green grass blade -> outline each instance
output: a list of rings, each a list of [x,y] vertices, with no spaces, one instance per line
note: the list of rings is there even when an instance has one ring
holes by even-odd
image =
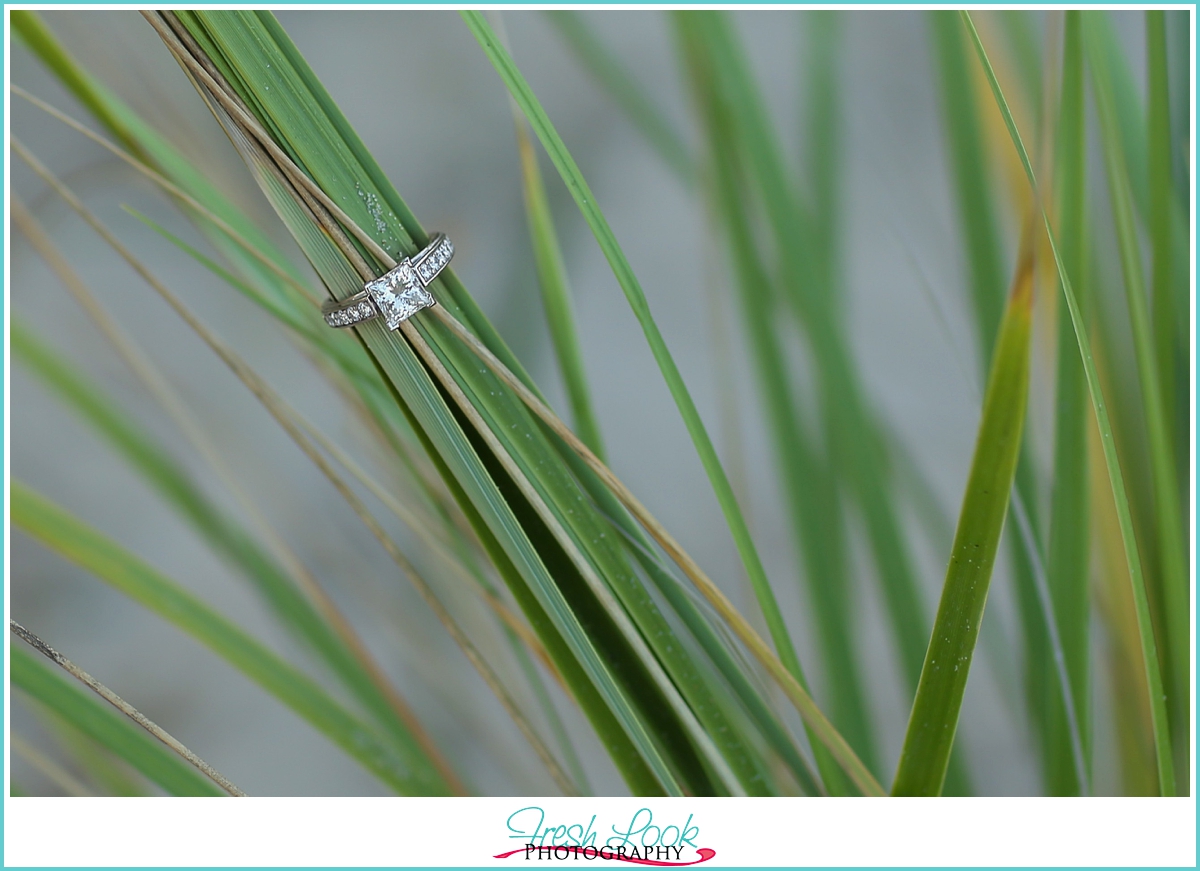
[[[685,624],[726,682],[770,748],[787,766],[803,790],[810,795],[818,794],[821,790],[810,764],[799,752],[792,737],[780,722],[761,691],[753,685],[739,662],[693,601],[681,583],[664,568],[640,535],[618,524],[633,543],[632,549],[643,569]],[[813,747],[820,746],[818,740],[812,739]]]
[[[883,790],[806,692],[724,594],[669,533],[645,508],[633,493],[579,441],[542,401],[521,384],[517,376],[510,372],[475,338],[468,339],[465,327],[458,325],[453,328],[488,365],[556,435],[568,443],[588,469],[602,480],[611,492],[688,577],[696,590],[785,693],[805,722],[841,764],[856,785],[867,795],[884,795]]]
[[[892,790],[893,795],[940,795],[958,724],[963,696],[985,607],[992,569],[1007,510],[1018,458],[1028,397],[1033,293],[1033,226],[1031,221],[996,346],[975,449],[944,587]]]
[[[147,782],[136,771],[104,747],[64,719],[47,711],[43,719],[47,729],[53,733],[58,741],[85,772],[89,780],[97,785],[99,794],[113,796],[143,796],[148,794]]]
[[[1165,414],[1172,428],[1182,433],[1187,427],[1178,425],[1188,403],[1179,399],[1188,389],[1179,373],[1186,372],[1186,361],[1181,361],[1178,346],[1179,326],[1175,321],[1180,313],[1175,303],[1176,287],[1181,283],[1175,271],[1186,271],[1176,264],[1172,222],[1175,203],[1169,81],[1167,54],[1166,15],[1162,10],[1147,10],[1146,17],[1148,84],[1148,160],[1149,192],[1148,227],[1152,253],[1151,292],[1154,342]],[[1181,454],[1177,449],[1177,466],[1179,457],[1186,457],[1186,449]]]
[[[959,223],[964,229],[972,307],[975,318],[981,382],[991,359],[1004,303],[1005,269],[1001,261],[1002,244],[981,115],[968,62],[966,38],[956,14],[950,10],[929,12],[938,57],[945,124],[954,166],[954,186],[958,203]],[[1050,665],[1056,652],[1046,626],[1056,618],[1045,610],[1046,599],[1040,593],[1036,566],[1046,564],[1037,512],[1040,501],[1028,443],[1017,464],[1017,503],[1029,514],[1028,535],[1010,535],[1013,571],[1024,646],[1023,672],[1026,703],[1045,758],[1048,709],[1054,702],[1055,688]],[[1031,103],[1040,106],[1040,84]],[[1017,19],[1009,19],[1006,28],[1020,27]],[[1027,92],[1035,83],[1022,76]],[[1041,63],[1039,58],[1033,70],[1035,77]]]
[[[746,754],[744,742],[734,729],[721,722],[722,715],[719,707],[712,702],[710,690],[705,687],[706,680],[685,661],[677,656],[677,646],[656,616],[656,609],[645,607],[642,590],[623,581],[623,575],[608,572],[608,579],[638,622],[643,634],[651,644],[688,702],[713,738],[727,762],[738,774],[744,788],[754,792],[761,788],[761,779],[753,769],[741,768],[754,756]],[[623,509],[612,511],[612,496],[591,486],[589,476],[581,473],[577,460],[568,454],[565,458],[602,510],[610,517],[623,514]],[[497,353],[503,359],[505,354]]]
[[[834,695],[833,719],[872,771],[878,771],[878,754],[871,728],[871,716],[862,684],[850,602],[852,598],[843,516],[844,508],[837,477],[820,453],[804,449],[799,429],[792,439],[782,438],[779,450],[783,468],[788,468],[788,444],[794,444],[799,467],[788,483],[795,513],[807,515],[807,532],[800,537],[808,554],[808,574],[815,601],[824,600],[818,607],[818,630],[824,639],[827,683]],[[812,194],[813,221],[808,225],[813,238],[815,281],[833,294],[842,292],[841,204],[843,200],[842,79],[838,65],[843,55],[842,14],[824,9],[805,15],[808,60],[804,71],[807,85],[807,182]],[[739,246],[747,263],[754,252],[748,214],[740,227],[730,230],[742,236]],[[768,298],[761,297],[762,330],[770,329]],[[757,279],[764,292],[769,292],[767,273],[760,262]],[[794,397],[786,380],[778,380],[777,387]],[[732,153],[736,138],[730,127],[727,146]],[[805,498],[805,489],[811,489],[811,498]],[[837,438],[827,430],[826,439]]]
[[[398,254],[412,253],[428,242],[429,236],[379,167],[355,131],[271,13],[259,12],[256,21],[272,39],[275,48],[287,62],[304,89],[306,98],[313,101],[323,123],[331,125],[339,140],[352,154],[358,169],[369,179],[371,191],[378,199],[371,206],[385,223],[396,224],[393,232],[402,239],[411,239],[412,248],[394,252]],[[510,370],[518,375],[526,385],[536,392],[536,386],[467,290],[450,268],[440,276],[443,286],[453,299],[458,309],[458,316]]]
[[[842,137],[841,107],[844,100],[838,63],[843,53],[842,20],[840,13],[829,10],[813,11],[802,18],[807,27],[805,76],[807,113],[805,130],[808,142],[805,179],[811,192],[813,221],[809,224],[817,285],[830,288],[831,293],[841,287],[840,270],[842,251],[839,238],[842,225],[841,204],[843,200]]]
[[[1105,66],[1131,193],[1136,211],[1148,229],[1162,219],[1151,202],[1150,179],[1153,162],[1162,159],[1152,154],[1155,137],[1148,136],[1149,124],[1160,124],[1149,116],[1162,110],[1152,105],[1161,86],[1153,70],[1148,70],[1149,100],[1144,104],[1140,89],[1111,15],[1105,13],[1088,16],[1087,27],[1090,38],[1097,43],[1096,64]],[[1189,333],[1191,292],[1189,270],[1175,267],[1171,269],[1172,289],[1167,306],[1175,329],[1167,347],[1171,348],[1176,383],[1175,402],[1181,407],[1173,423],[1178,430],[1177,447],[1180,467],[1187,465],[1188,450],[1186,409],[1190,402],[1188,380],[1190,337]],[[1177,265],[1190,262],[1190,242],[1193,235],[1187,214],[1186,173],[1184,169],[1176,181],[1175,195],[1168,199],[1169,230],[1172,262]],[[1186,150],[1178,144],[1186,139],[1187,109],[1182,108],[1183,130],[1176,129],[1174,151],[1178,158]],[[1155,63],[1150,51],[1155,48],[1147,42],[1147,63]],[[1185,107],[1189,87],[1182,88]],[[1147,40],[1153,36],[1147,29]]]
[[[1187,153],[1178,144],[1186,141],[1190,124],[1190,109],[1193,89],[1190,85],[1190,49],[1191,23],[1188,9],[1171,9],[1166,14],[1168,74],[1169,81],[1172,140],[1176,145],[1172,152],[1172,174],[1175,193],[1184,207],[1189,203],[1191,173]]]
[[[87,525],[16,480],[10,490],[13,523],[54,552],[75,563],[200,641],[313,725],[384,782],[405,795],[430,795],[445,791],[442,784],[423,770],[414,768],[392,748],[307,677],[195,597]]]
[[[129,129],[119,111],[114,110],[110,96],[105,89],[81,68],[57,40],[36,12],[29,10],[14,10],[10,20],[13,31],[46,65],[69,91],[128,148],[141,156],[145,155],[136,136]]]
[[[1157,561],[1162,577],[1158,581],[1164,640],[1164,674],[1168,687],[1167,705],[1172,725],[1173,745],[1181,754],[1188,741],[1190,697],[1190,613],[1184,530],[1174,452],[1150,318],[1130,181],[1126,171],[1130,158],[1124,154],[1108,65],[1096,54],[1101,48],[1086,25],[1084,35],[1100,124],[1105,163],[1120,256],[1148,442],[1154,499],[1154,526],[1157,536]],[[1169,250],[1169,201],[1163,196],[1160,214],[1151,213],[1151,229],[1156,253],[1164,246]]]
[[[655,668],[662,667],[677,683],[669,686],[671,691],[679,690],[685,699],[688,686],[702,687],[703,678],[692,669],[685,652],[673,638],[673,633],[644,588],[623,561],[624,553],[611,549],[621,545],[610,536],[610,527],[593,525],[590,533],[571,542],[582,550],[575,554],[565,551],[561,556],[587,568],[584,580],[599,597],[616,595],[617,600],[602,606],[608,615],[616,618],[611,626],[599,621],[590,623],[588,634],[593,644],[615,651],[625,645],[627,638],[640,643],[643,637],[662,659],[651,661]],[[561,503],[554,504],[547,489],[542,505],[565,525],[572,523],[578,527],[587,528],[581,515],[583,492],[564,510]],[[531,484],[538,473],[545,475],[545,468],[537,469],[532,458],[524,459],[528,446],[506,439],[499,439],[521,467]],[[482,406],[482,395],[474,391],[467,393],[468,400],[484,420],[478,431],[496,433],[500,426]],[[655,694],[654,685],[639,678],[630,687],[631,692],[649,697]],[[638,659],[646,660],[648,651],[631,646],[623,661],[630,665]],[[660,718],[656,730],[664,741],[669,726]],[[552,575],[561,584],[565,562],[552,569]],[[705,709],[699,708],[678,710],[686,718]],[[583,562],[590,558],[596,560],[594,567]],[[514,491],[508,498],[511,504],[519,491]],[[550,451],[548,441],[538,446]],[[686,749],[676,745],[671,753]],[[649,713],[652,709],[648,703],[643,710]],[[661,704],[673,704],[668,697]],[[698,732],[693,737],[705,740]],[[525,523],[534,523],[531,515]],[[698,789],[712,789],[711,784]],[[564,478],[557,483],[568,483]]]
[[[749,174],[765,206],[768,225],[775,238],[784,299],[805,330],[816,363],[819,408],[834,469],[860,509],[900,655],[902,674],[916,687],[927,642],[927,622],[917,589],[911,554],[901,524],[894,493],[888,485],[886,443],[870,410],[857,368],[846,346],[844,321],[834,289],[814,282],[816,256],[810,243],[813,216],[801,206],[782,158],[782,150],[768,120],[765,106],[726,15],[706,12],[677,13],[705,35],[706,43],[719,82],[733,111]]]
[[[1105,66],[1107,80],[1129,178],[1130,192],[1139,213],[1148,218],[1149,195],[1148,186],[1148,153],[1146,108],[1131,65],[1127,61],[1122,39],[1113,16],[1107,12],[1085,17],[1086,41],[1095,44],[1096,55],[1093,62],[1092,48],[1084,48],[1089,65],[1093,63]]]
[[[895,438],[900,447],[896,454],[896,473],[908,500],[914,507],[928,547],[934,552],[950,553],[954,534],[954,519],[942,506],[928,479],[919,469],[910,449],[901,442],[897,433]],[[1021,697],[1016,665],[1012,660],[1012,641],[996,610],[985,610],[981,634],[981,642],[995,676],[996,684],[1005,705],[1011,712],[1021,711]],[[950,788],[949,780],[954,767],[954,757],[952,753],[951,767],[944,793]]]
[[[997,20],[1008,44],[1011,67],[1020,84],[1024,104],[1030,109],[1030,118],[1042,119],[1043,88],[1041,48],[1039,44],[1039,35],[1034,10],[1030,9],[995,10],[993,14]]]
[[[1165,12],[1150,9],[1146,14],[1148,80],[1149,198],[1149,228],[1152,256],[1152,329],[1165,423],[1175,451],[1175,469],[1183,469],[1188,465],[1187,410],[1190,405],[1186,332],[1187,294],[1181,306],[1179,290],[1189,285],[1186,266],[1178,257],[1180,250],[1174,234],[1179,215],[1172,173],[1173,157]],[[1188,660],[1177,658],[1185,651],[1176,647],[1168,683],[1174,687],[1175,703],[1173,707],[1176,753],[1189,745],[1181,730],[1187,727]],[[1187,604],[1186,587],[1172,599],[1171,608]],[[1186,500],[1186,483],[1181,475],[1178,493]],[[1179,643],[1181,625],[1174,628],[1175,642]]]
[[[784,481],[785,495],[805,569],[831,704],[831,719],[869,768],[874,764],[874,750],[850,627],[846,588],[845,553],[840,503],[835,482],[800,423],[794,400],[795,395],[776,324],[772,283],[757,251],[745,205],[730,108],[715,87],[703,45],[688,15],[676,19],[698,104],[703,115],[713,170],[713,208],[729,241],[749,339]],[[844,794],[850,787],[827,752],[814,742],[823,779],[830,792]]]
[[[624,540],[629,551],[704,652],[711,664],[715,666],[769,745],[791,769],[803,789],[811,795],[820,791],[807,766],[760,695],[736,663],[727,646],[706,617],[664,566],[647,533],[629,513],[621,502],[575,449],[559,439],[559,451],[596,504],[597,509]],[[702,702],[704,693],[715,692],[721,696],[719,688],[692,687],[691,696],[701,718],[712,729],[719,746],[741,778],[748,792],[756,795],[767,786],[757,769],[757,753],[736,728],[731,730],[712,716],[726,719],[729,713],[713,702]]]
[[[1047,574],[1075,711],[1090,712],[1090,609],[1089,570],[1088,403],[1085,376],[1074,341],[1071,319],[1060,315],[1058,329],[1054,460]],[[1064,262],[1082,305],[1086,300],[1083,278],[1086,202],[1086,169],[1083,62],[1079,11],[1067,11],[1064,39],[1063,75],[1057,137],[1056,171],[1060,243]],[[1049,697],[1046,742],[1046,787],[1051,795],[1077,795],[1089,788],[1086,781],[1081,783],[1073,760],[1072,739],[1063,702]],[[1090,758],[1090,717],[1085,715],[1080,721],[1080,737],[1085,764]]]
[[[1107,406],[1093,356],[1086,325],[1046,212],[1043,206],[1041,212],[1081,356],[1116,509],[1135,607],[1152,722],[1160,792],[1166,796],[1174,793],[1171,744],[1160,669],[1145,580],[1126,489],[1118,458]],[[1035,173],[1015,122],[969,13],[963,12],[962,16],[1024,169],[1035,198],[1040,196]]]
[[[927,638],[926,621],[917,592],[910,554],[899,524],[893,492],[879,484],[887,479],[885,443],[867,408],[861,381],[844,342],[844,328],[832,288],[817,286],[812,280],[814,256],[808,244],[810,219],[799,204],[782,159],[782,153],[726,15],[714,13],[680,13],[698,20],[707,36],[708,48],[734,111],[749,169],[766,207],[779,256],[785,297],[805,327],[817,365],[819,406],[833,463],[861,509],[901,655],[902,668],[915,687]]]
[[[1002,264],[996,211],[979,112],[976,102],[961,25],[955,12],[939,10],[928,13],[938,64],[944,121],[953,167],[960,226],[964,231],[981,365],[983,371],[992,357],[992,344],[997,340],[999,323],[1005,307],[1004,268]]]
[[[579,341],[574,308],[562,253],[538,163],[537,155],[529,136],[527,123],[514,107],[517,141],[523,180],[524,201],[545,314],[571,408],[575,432],[599,458],[605,458],[598,420],[592,405]]]
[[[649,345],[684,421],[715,492],[763,612],[780,658],[795,677],[801,674],[798,658],[746,523],[710,438],[654,319],[643,291],[583,176],[528,84],[499,42],[486,20],[477,12],[463,11],[462,16],[534,130],[571,193],[598,242],[643,329]]]
[[[172,795],[193,796],[226,796],[222,789],[108,704],[40,660],[38,656],[19,644],[9,647],[11,683],[85,735],[109,750]]]
[[[590,28],[584,16],[573,10],[557,10],[544,13],[582,64],[623,111],[646,140],[681,180],[688,184],[693,183],[696,174],[690,152],[683,138],[667,121],[661,109],[653,104],[631,74],[609,50]]]

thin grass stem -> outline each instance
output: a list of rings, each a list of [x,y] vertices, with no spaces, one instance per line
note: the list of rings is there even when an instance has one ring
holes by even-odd
[[[95,693],[218,785],[232,796],[246,796],[244,792],[164,730],[111,690],[96,680],[36,635],[15,621],[10,619],[10,631]]]

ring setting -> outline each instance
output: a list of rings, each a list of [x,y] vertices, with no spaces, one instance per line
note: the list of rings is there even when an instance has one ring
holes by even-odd
[[[411,258],[405,258],[394,268],[382,276],[366,283],[363,290],[343,300],[326,302],[321,308],[328,326],[341,328],[356,326],[363,322],[382,315],[389,329],[397,330],[401,323],[420,311],[436,304],[436,300],[427,289],[449,263],[454,253],[453,243],[443,234],[437,232],[423,250]]]

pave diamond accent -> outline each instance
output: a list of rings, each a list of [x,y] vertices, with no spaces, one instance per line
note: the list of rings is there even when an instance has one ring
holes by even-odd
[[[385,319],[389,329],[396,330],[402,322],[421,310],[436,304],[433,296],[425,290],[407,258],[395,268],[379,278],[369,282],[364,287]]]
[[[364,300],[356,304],[325,313],[324,317],[327,324],[334,327],[341,327],[352,326],[376,316],[376,312],[369,301]]]
[[[422,283],[427,285],[433,281],[444,267],[448,264],[454,253],[454,248],[449,238],[443,237],[440,243],[422,259],[416,267]]]

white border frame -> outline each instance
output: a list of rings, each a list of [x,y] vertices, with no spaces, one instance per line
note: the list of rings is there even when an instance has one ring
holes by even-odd
[[[496,861],[494,854],[523,845],[508,838],[505,821],[513,811],[535,804],[545,808],[550,819],[585,823],[595,813],[600,832],[649,806],[659,820],[692,815],[701,832],[697,844],[717,851],[708,867],[821,865],[842,866],[1082,865],[1086,867],[1196,865],[1196,770],[1193,764],[1189,798],[997,799],[938,799],[935,818],[926,799],[704,798],[700,799],[549,798],[541,799],[473,798],[263,798],[234,803],[202,799],[9,799],[10,698],[4,693],[4,865],[9,866],[377,866],[418,865],[448,867],[526,864],[522,856]],[[1191,243],[1191,421],[1190,494],[1193,523],[1189,529],[1192,599],[1195,605],[1196,527],[1196,268],[1194,234]],[[7,198],[4,205],[4,475],[10,481],[10,221]],[[10,11],[15,8],[65,10],[136,9],[129,4],[12,4],[5,7],[5,140],[10,136]],[[499,3],[478,8],[516,11],[555,8],[626,10],[717,7],[697,4],[619,3],[610,5]],[[882,10],[945,8],[945,4],[749,4],[727,7],[741,10],[833,9]],[[455,4],[291,4],[271,4],[274,9],[301,10],[455,9]],[[10,505],[7,485],[4,492],[4,587],[6,612],[10,593]],[[1192,169],[1191,216],[1196,230],[1196,105],[1191,110]],[[1052,8],[1146,10],[1160,5],[1067,3]],[[250,9],[248,4],[164,4],[158,8]],[[1192,4],[1191,82],[1196,83],[1196,5]],[[970,9],[1021,8],[1051,4],[969,4]],[[1193,667],[1192,760],[1196,761],[1195,671]],[[5,150],[4,187],[10,186],[10,154]],[[8,645],[4,649],[4,687],[9,686]],[[1191,660],[1195,663],[1196,626],[1193,619]]]

